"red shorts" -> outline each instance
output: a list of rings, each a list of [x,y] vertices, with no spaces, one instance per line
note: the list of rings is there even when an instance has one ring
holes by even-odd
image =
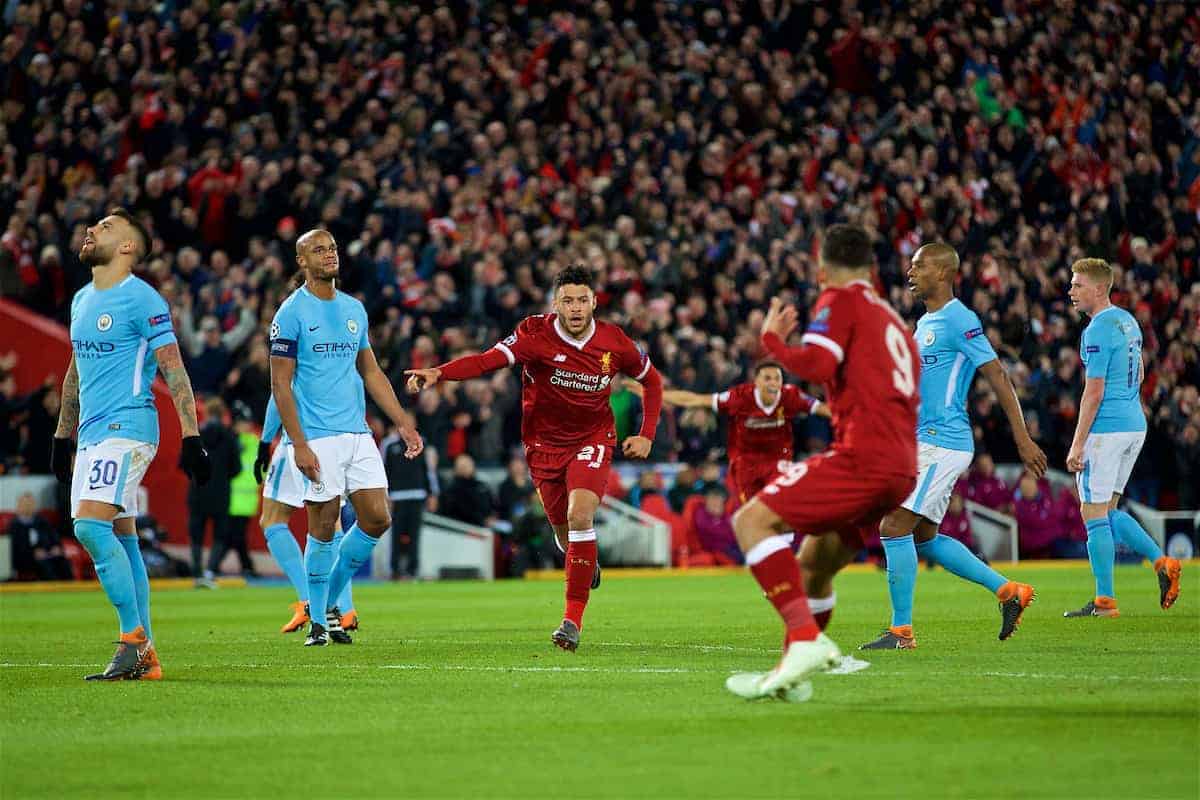
[[[576,489],[590,490],[602,499],[606,489],[613,457],[613,443],[603,442],[568,448],[526,447],[526,458],[532,480],[539,494],[549,521],[554,526],[566,524],[569,493]]]
[[[730,463],[728,474],[733,487],[737,507],[743,505],[764,488],[768,484],[780,475],[779,460],[754,460],[738,458]]]
[[[756,495],[757,499],[777,514],[798,534],[819,535],[835,531],[848,547],[859,550],[876,535],[880,521],[908,497],[916,483],[916,476],[869,472],[862,468],[862,458],[849,453],[833,451],[815,455],[794,464]]]

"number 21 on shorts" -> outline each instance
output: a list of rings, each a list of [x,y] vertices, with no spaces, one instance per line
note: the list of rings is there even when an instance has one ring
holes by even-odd
[[[586,465],[592,469],[598,469],[603,465],[606,449],[606,445],[589,445],[581,449],[576,456],[577,460],[590,462]]]

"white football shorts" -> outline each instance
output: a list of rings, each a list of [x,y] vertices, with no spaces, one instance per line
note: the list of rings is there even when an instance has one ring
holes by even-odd
[[[141,483],[157,451],[157,444],[123,438],[111,438],[77,451],[71,486],[71,514],[77,518],[80,504],[84,500],[96,501],[118,506],[121,510],[114,519],[132,518],[138,516],[137,494]]]
[[[264,483],[263,497],[297,509],[303,506],[306,487],[309,482],[295,464],[293,451],[290,445],[280,444],[274,451]]]
[[[918,474],[916,486],[912,494],[902,503],[902,507],[930,520],[939,525],[946,514],[956,481],[969,468],[974,456],[973,452],[948,449],[927,443],[918,442]]]
[[[306,481],[304,501],[323,502],[365,489],[387,488],[387,479],[385,469],[378,447],[370,433],[345,433],[309,440],[309,446],[317,456],[320,468],[320,479],[316,482]],[[294,462],[294,454],[289,454],[289,458]]]
[[[1075,474],[1080,500],[1085,503],[1108,503],[1114,494],[1123,494],[1130,475],[1143,446],[1146,435],[1145,431],[1090,434],[1085,442],[1083,470]]]

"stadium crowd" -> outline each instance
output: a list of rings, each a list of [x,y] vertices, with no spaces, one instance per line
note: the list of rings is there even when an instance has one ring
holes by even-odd
[[[152,228],[156,242],[143,274],[170,302],[197,395],[219,395],[237,416],[261,421],[269,392],[266,327],[293,283],[295,237],[316,225],[334,232],[341,250],[341,287],[367,303],[375,352],[397,386],[403,371],[490,346],[526,315],[546,311],[549,280],[565,263],[584,262],[599,276],[600,315],[627,327],[673,386],[708,393],[742,380],[756,358],[763,307],[776,294],[798,304],[804,317],[818,294],[814,242],[832,221],[855,221],[876,236],[880,288],[907,319],[919,315],[903,275],[919,242],[945,239],[964,257],[959,296],[979,313],[1013,377],[1035,438],[1062,469],[1083,384],[1077,343],[1083,322],[1065,299],[1073,259],[1098,255],[1118,265],[1114,299],[1143,325],[1148,440],[1128,493],[1159,507],[1200,506],[1200,11],[1187,4],[996,2],[668,2],[460,3],[170,3],[65,1],[5,3],[0,59],[2,146],[0,294],[64,322],[73,292],[90,278],[77,259],[85,225],[118,204],[134,210]],[[446,467],[464,453],[481,466],[503,466],[519,442],[518,375],[508,371],[421,395],[415,408],[421,431]],[[20,397],[0,357],[0,461],[6,470],[45,472],[58,399],[53,385]],[[663,415],[652,458],[697,463],[720,458],[724,432],[712,414],[696,409]],[[980,450],[1000,462],[1017,461],[1001,409],[979,385],[971,405]],[[612,398],[620,437],[637,424],[638,398],[623,390]],[[816,419],[802,430],[800,451],[819,448],[830,432]]]

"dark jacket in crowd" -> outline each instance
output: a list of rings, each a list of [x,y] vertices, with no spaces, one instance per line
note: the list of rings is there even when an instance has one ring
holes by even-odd
[[[189,483],[188,503],[192,510],[202,509],[211,513],[226,513],[229,507],[231,492],[231,481],[241,470],[240,448],[236,434],[220,421],[210,419],[201,426],[199,434],[203,444],[209,455],[212,466],[212,475],[207,484],[201,488]]]

